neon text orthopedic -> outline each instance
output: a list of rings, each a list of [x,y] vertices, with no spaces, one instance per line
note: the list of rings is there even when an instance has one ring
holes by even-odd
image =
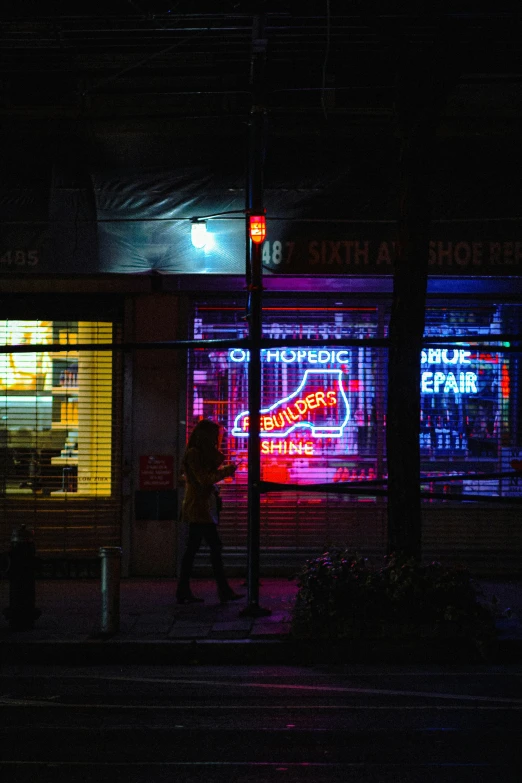
[[[297,389],[289,396],[260,411],[260,431],[264,437],[283,437],[298,428],[309,428],[313,437],[340,437],[349,417],[349,405],[341,382],[342,370],[306,370]],[[232,433],[236,437],[248,437],[250,418],[248,410],[236,416]]]
[[[288,349],[261,349],[261,360],[267,363],[280,363],[287,364],[307,362],[311,364],[345,364],[349,362],[349,352],[345,350],[309,349],[300,349],[296,350]],[[241,349],[231,349],[228,356],[230,361],[237,363],[248,362],[250,358],[250,351]]]

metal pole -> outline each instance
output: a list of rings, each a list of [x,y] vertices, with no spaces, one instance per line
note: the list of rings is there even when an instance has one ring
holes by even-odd
[[[250,302],[250,316],[249,327],[251,343],[250,352],[250,360],[248,369],[249,405],[248,480],[248,534],[247,549],[248,553],[247,564],[247,607],[245,612],[251,615],[259,615],[267,612],[260,609],[259,602],[260,538],[260,420],[259,411],[261,407],[261,363],[260,344],[262,295],[259,269],[260,265],[261,245],[252,245],[252,280]]]
[[[270,615],[270,610],[260,608],[259,603],[260,529],[260,422],[259,412],[261,407],[261,349],[262,327],[262,244],[252,243],[247,232],[249,269],[247,264],[247,282],[249,293],[248,315],[250,346],[250,359],[248,369],[248,399],[249,421],[248,462],[248,526],[247,555],[247,605],[242,614],[252,616]],[[266,43],[264,36],[264,13],[254,16],[253,26],[251,76],[252,92],[252,105],[250,123],[248,180],[247,187],[247,225],[251,214],[264,214],[263,197],[263,175],[265,112],[263,90]]]
[[[101,635],[111,635],[119,631],[120,619],[120,589],[121,561],[122,549],[119,547],[101,547],[99,551],[101,562],[101,596],[102,600],[101,615]]]

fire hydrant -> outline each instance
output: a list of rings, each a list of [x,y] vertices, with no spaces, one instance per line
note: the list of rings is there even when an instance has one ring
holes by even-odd
[[[35,554],[35,547],[33,533],[25,524],[13,530],[11,538],[11,546],[8,555],[8,567],[7,572],[9,580],[9,606],[2,612],[9,622],[10,630],[15,631],[33,630],[34,622],[40,615],[41,611],[35,608],[35,577],[37,560]]]

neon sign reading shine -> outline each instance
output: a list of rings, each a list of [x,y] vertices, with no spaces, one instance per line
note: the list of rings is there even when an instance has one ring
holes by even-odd
[[[298,388],[289,396],[260,411],[260,433],[265,437],[285,437],[298,428],[308,428],[312,437],[341,437],[349,418],[349,404],[342,385],[342,370],[338,370],[306,370]],[[236,437],[248,437],[250,417],[247,410],[236,416],[232,433]]]
[[[272,440],[265,440],[261,441],[261,453],[266,455],[301,456],[311,456],[315,454],[313,441],[301,441],[295,442],[283,440],[281,441],[276,441]]]

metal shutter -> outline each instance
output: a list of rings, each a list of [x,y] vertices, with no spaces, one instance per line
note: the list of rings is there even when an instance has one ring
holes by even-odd
[[[518,540],[513,534],[519,514],[517,506],[504,508],[522,495],[522,481],[488,476],[509,469],[512,458],[522,459],[520,377],[520,354],[509,342],[509,335],[520,335],[521,307],[514,304],[454,302],[428,305],[425,336],[437,340],[437,345],[426,344],[421,356],[421,470],[425,480],[421,489],[441,497],[427,498],[423,503],[425,557],[454,555],[455,559],[485,570],[488,551],[497,571],[513,569],[513,557],[505,557],[511,550],[520,559]],[[261,466],[263,479],[285,484],[336,483],[386,478],[386,415],[387,350],[370,344],[369,338],[386,336],[387,305],[357,306],[337,296],[282,304],[267,302],[263,310],[263,337],[314,340],[314,345],[262,351],[262,415],[268,416],[263,425]],[[363,494],[312,493],[296,490],[262,495],[261,520],[262,559],[274,568],[278,564],[302,562],[305,556],[332,545],[348,546],[364,554],[383,554],[386,536],[386,501],[367,491]],[[247,356],[245,350],[196,350],[190,353],[188,400],[188,428],[202,417],[212,418],[225,426],[227,457],[241,464],[236,476],[223,484],[222,534],[229,563],[244,564],[246,547],[247,475]],[[246,337],[247,331],[242,305],[205,302],[195,306],[194,337],[201,339]],[[330,412],[321,410],[328,390],[336,392],[336,404]],[[300,414],[295,408],[298,399],[307,399],[315,409]],[[479,518],[493,521],[486,531],[478,523]],[[338,347],[320,343],[327,338],[338,340]],[[471,478],[479,472],[484,478]]]

